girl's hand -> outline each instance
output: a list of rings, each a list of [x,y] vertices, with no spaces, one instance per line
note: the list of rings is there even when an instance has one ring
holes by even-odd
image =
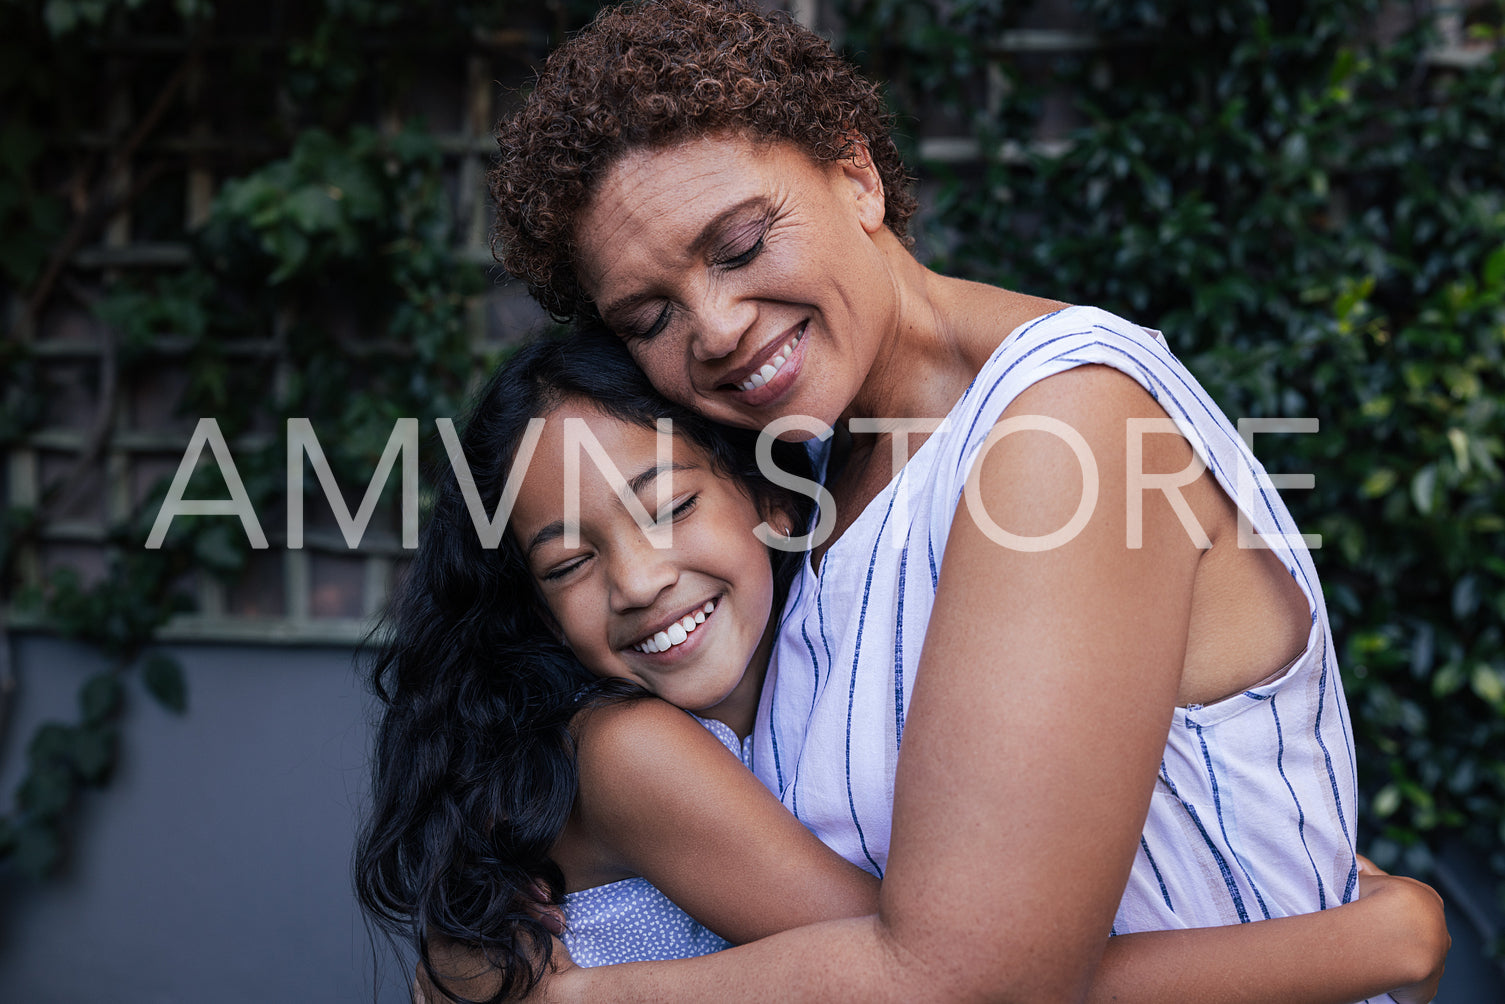
[[[1447,931],[1442,898],[1430,886],[1408,877],[1390,875],[1359,854],[1359,897],[1377,903],[1381,897],[1390,904],[1391,912],[1401,926],[1398,947],[1407,955],[1415,955],[1413,971],[1419,975],[1415,981],[1391,991],[1391,995],[1398,1004],[1427,1004],[1436,996],[1451,938]]]

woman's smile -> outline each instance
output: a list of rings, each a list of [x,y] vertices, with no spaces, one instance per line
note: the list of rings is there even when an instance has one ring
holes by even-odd
[[[799,413],[833,425],[861,388],[893,313],[888,260],[874,241],[884,230],[882,186],[870,167],[851,161],[817,164],[792,143],[762,143],[731,135],[692,140],[668,148],[628,152],[607,171],[580,217],[576,232],[582,281],[606,322],[623,340],[656,387],[667,396],[720,421],[746,428],[761,428],[775,418]]]
[[[766,348],[757,354],[751,364],[742,368],[747,375],[743,377],[735,376],[721,386],[741,393],[743,403],[749,407],[763,407],[781,398],[793,385],[803,365],[805,338],[809,324],[807,320],[798,325],[793,334],[775,344],[771,351]]]

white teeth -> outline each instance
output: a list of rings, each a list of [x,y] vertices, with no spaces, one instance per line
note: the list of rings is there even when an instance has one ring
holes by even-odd
[[[684,642],[688,637],[715,609],[715,601],[707,601],[702,607],[647,639],[633,646],[638,651],[648,654],[653,654],[665,651]]]
[[[741,390],[748,391],[763,386],[773,378],[788,360],[795,347],[802,339],[804,335],[803,327],[799,334],[784,344],[772,358],[744,382],[739,385]]]

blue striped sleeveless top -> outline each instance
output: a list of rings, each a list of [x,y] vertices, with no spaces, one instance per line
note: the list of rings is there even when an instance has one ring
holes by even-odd
[[[752,737],[751,766],[763,782],[821,839],[859,867],[882,876],[888,855],[895,769],[915,674],[951,523],[973,458],[1006,406],[1038,380],[1084,364],[1110,365],[1132,377],[1162,406],[1294,577],[1309,603],[1310,627],[1306,650],[1276,678],[1214,704],[1176,709],[1132,874],[1116,917],[1114,932],[1218,925],[1309,912],[1349,901],[1357,891],[1354,853],[1355,767],[1349,720],[1321,591],[1311,558],[1270,479],[1223,414],[1155,333],[1094,307],[1070,307],[1026,324],[1006,338],[937,430],[826,553],[818,573],[806,564],[791,590]]]

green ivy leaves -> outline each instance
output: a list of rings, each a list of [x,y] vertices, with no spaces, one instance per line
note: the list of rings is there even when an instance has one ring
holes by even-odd
[[[1339,643],[1360,760],[1365,842],[1379,862],[1425,865],[1427,844],[1460,829],[1505,876],[1505,478],[1505,165],[1498,148],[1505,133],[1505,2],[1471,5],[1476,41],[1496,46],[1477,65],[1444,69],[1427,60],[1439,34],[1426,19],[1379,42],[1368,30],[1381,10],[1376,0],[1331,0],[1284,6],[1248,0],[1077,0],[1076,8],[1107,46],[1085,52],[996,54],[990,69],[978,49],[1029,23],[1024,4],[978,2],[925,8],[931,37],[974,52],[968,59],[891,26],[922,16],[901,0],[841,3],[855,56],[888,73],[888,93],[908,122],[931,122],[934,94],[971,94],[940,127],[948,136],[967,131],[996,156],[975,165],[932,167],[931,240],[940,269],[1063,300],[1098,304],[1159,328],[1231,416],[1318,416],[1320,435],[1262,437],[1258,454],[1271,471],[1316,473],[1316,490],[1286,494],[1299,522],[1325,539],[1317,559]],[[1070,110],[1069,144],[1002,156],[1037,133],[1051,108]]]
[[[175,659],[159,653],[147,657],[142,666],[142,680],[148,692],[167,710],[181,714],[187,710],[187,685],[181,665]]]
[[[533,26],[538,12],[488,1],[430,8],[386,0],[329,0],[260,26],[273,33],[252,61],[231,57],[199,66],[204,89],[262,89],[293,105],[277,120],[251,124],[266,145],[221,184],[205,224],[181,237],[188,259],[180,266],[107,273],[99,290],[88,273],[77,287],[112,335],[121,386],[163,364],[186,372],[186,387],[175,403],[178,417],[215,416],[231,442],[242,475],[259,511],[279,511],[285,486],[283,442],[259,430],[282,428],[286,416],[307,416],[317,425],[336,476],[349,484],[368,475],[398,416],[456,415],[473,380],[485,367],[472,350],[472,298],[486,286],[485,273],[461,253],[452,215],[454,164],[439,137],[416,121],[380,129],[351,124],[372,107],[372,86],[389,87],[395,96],[440,43],[464,51],[470,34],[492,24]],[[130,518],[107,530],[102,575],[88,581],[64,567],[8,598],[58,632],[102,651],[111,667],[82,683],[76,722],[49,722],[36,733],[14,803],[0,818],[0,859],[40,876],[63,861],[73,809],[84,789],[106,783],[121,749],[117,733],[134,697],[143,693],[171,714],[187,712],[187,676],[178,661],[153,647],[157,633],[184,605],[185,576],[237,576],[247,565],[247,545],[238,527],[207,516],[179,519],[160,552],[140,547],[166,485],[165,479]],[[78,206],[59,197],[61,179],[100,159],[78,137],[98,129],[99,53],[149,24],[155,39],[182,28],[184,48],[149,58],[193,60],[195,38],[214,39],[216,5],[208,0],[41,0],[0,5],[0,89],[8,114],[0,128],[0,222],[11,237],[0,250],[0,279],[24,301],[77,219]],[[44,369],[21,341],[0,340],[7,385],[0,407],[0,440],[10,446],[36,430],[48,412]],[[50,516],[45,504],[0,512],[0,569],[9,578],[22,548]],[[163,166],[171,180],[183,174],[182,155],[152,134],[131,161],[135,176]],[[193,498],[224,494],[217,472],[205,468],[189,488]],[[572,0],[546,13],[561,28],[589,13]],[[168,132],[182,128],[182,95],[165,118]]]

